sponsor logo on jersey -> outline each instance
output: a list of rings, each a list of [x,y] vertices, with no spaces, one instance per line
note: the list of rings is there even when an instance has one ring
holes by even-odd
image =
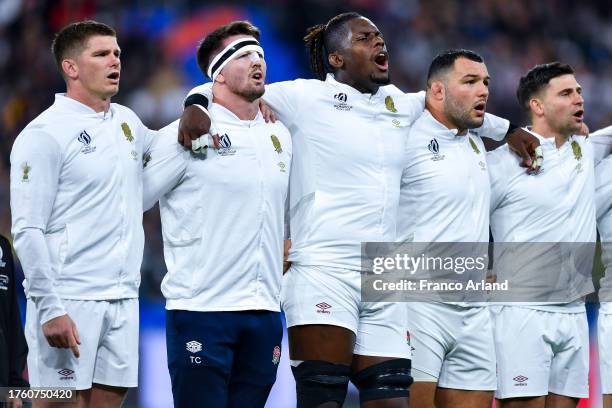
[[[281,144],[277,136],[273,134],[271,136],[271,140],[274,148],[277,153],[280,154],[283,152]]]
[[[391,96],[387,96],[385,99],[385,106],[387,110],[393,113],[397,113],[398,112],[394,104],[394,101],[392,97]]]
[[[317,313],[330,314],[330,312],[331,311],[327,310],[333,307],[325,302],[322,302],[315,305],[318,308]]]
[[[129,142],[133,142],[134,140],[131,130],[129,126],[126,122],[122,122],[124,123],[121,123],[121,128],[127,141]]]
[[[62,380],[74,380],[74,375],[73,377],[74,371],[67,368],[63,368],[57,372],[60,376],[59,379]]]
[[[9,280],[8,276],[3,274],[0,274],[0,290],[8,290],[8,286]]]
[[[231,147],[232,145],[231,141],[228,135],[224,134],[219,137],[219,143],[220,149],[219,147],[218,154],[221,156],[227,156],[234,155],[237,151]]]
[[[285,173],[286,171],[286,165],[285,163],[281,161],[282,162],[278,162],[278,164],[280,171],[281,172]]]
[[[392,123],[394,126],[399,128],[400,126],[401,128],[401,124],[399,120],[395,119],[394,120],[393,118]]]
[[[95,152],[96,148],[96,147],[91,145],[91,137],[85,130],[80,133],[80,134],[77,139],[79,142],[83,144],[83,148],[81,150],[82,153],[86,154],[90,153]]]
[[[276,365],[279,364],[281,356],[281,350],[279,346],[275,346],[273,350],[272,361],[272,363]]]
[[[334,99],[339,102],[333,105],[338,110],[345,111],[349,111],[351,110],[353,106],[348,104],[347,102],[348,98],[346,93],[338,93],[334,95]]]
[[[527,386],[528,384],[526,382],[528,379],[529,378],[522,375],[519,375],[513,378],[513,379],[516,383],[513,385],[517,386]]]
[[[23,172],[21,181],[24,182],[29,182],[30,180],[30,176],[31,166],[26,162],[25,161],[22,165],[22,170]]]
[[[439,150],[439,145],[438,141],[434,138],[435,139],[432,139],[428,145],[428,149],[433,155],[434,156],[430,159],[433,161],[438,161],[443,160],[445,156],[439,154],[440,148]]]
[[[202,350],[202,343],[201,343],[197,341],[193,340],[186,343],[186,348],[189,352],[194,353],[196,353]]]

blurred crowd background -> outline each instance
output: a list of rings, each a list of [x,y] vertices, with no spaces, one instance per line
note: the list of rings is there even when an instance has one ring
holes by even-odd
[[[422,90],[430,61],[440,51],[452,47],[471,48],[484,56],[492,79],[489,111],[521,124],[526,123],[514,96],[520,75],[535,64],[555,60],[567,62],[575,68],[586,99],[586,120],[592,130],[612,123],[612,71],[609,67],[612,56],[612,9],[605,0],[511,0],[454,1],[450,0],[273,0],[253,1],[137,0],[128,2],[116,0],[0,0],[0,233],[8,235],[10,230],[9,181],[9,155],[14,139],[27,123],[52,103],[54,94],[65,89],[49,51],[53,33],[69,22],[86,19],[94,19],[108,23],[117,30],[122,53],[121,89],[114,101],[130,106],[149,127],[157,129],[179,117],[182,100],[188,89],[204,80],[195,62],[194,52],[198,42],[211,29],[234,19],[248,19],[261,28],[269,69],[268,82],[311,76],[308,71],[306,53],[301,39],[307,27],[324,22],[337,13],[356,10],[371,18],[385,35],[391,58],[392,81],[404,91]],[[159,285],[165,272],[160,235],[158,210],[154,209],[145,214],[147,243],[143,266],[142,297],[160,299]]]
[[[515,90],[520,76],[535,64],[557,60],[571,64],[576,70],[586,98],[586,120],[592,131],[612,123],[612,9],[605,0],[463,0],[261,0],[257,1],[133,0],[0,0],[0,233],[10,236],[9,173],[9,155],[14,140],[24,126],[52,103],[54,94],[66,90],[49,51],[53,34],[68,23],[85,19],[99,20],[116,28],[122,52],[121,88],[114,101],[130,106],[149,127],[158,129],[179,117],[183,98],[190,88],[204,80],[193,57],[198,41],[212,29],[235,19],[249,19],[262,30],[262,42],[266,52],[269,82],[312,76],[308,71],[306,51],[301,40],[307,27],[321,23],[341,12],[355,10],[372,19],[385,36],[390,54],[392,80],[401,90],[412,91],[423,89],[428,66],[435,55],[448,48],[468,48],[483,54],[492,78],[488,111],[507,118],[518,124],[525,124],[525,118],[516,101]],[[165,273],[158,208],[145,213],[146,247],[142,269],[141,304],[141,383],[139,395],[131,393],[130,406],[164,407],[171,405],[168,377],[160,348],[164,347],[162,296],[158,287]],[[290,406],[294,400],[292,378],[284,360],[270,406]]]

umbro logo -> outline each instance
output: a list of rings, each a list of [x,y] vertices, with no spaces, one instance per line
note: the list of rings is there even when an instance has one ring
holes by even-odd
[[[56,373],[60,374],[60,380],[65,380],[74,379],[74,371],[67,368],[64,368],[60,370]]]
[[[202,343],[201,343],[194,340],[186,343],[186,349],[192,353],[196,353],[202,350]]]
[[[347,103],[348,98],[346,93],[338,93],[334,95],[334,99],[339,103],[334,104],[334,107],[338,110],[345,111],[349,111],[351,110],[353,106],[348,104]]]
[[[78,141],[83,144],[83,148],[81,150],[82,153],[86,154],[90,153],[95,152],[96,148],[95,146],[91,146],[91,142],[92,140],[90,135],[89,135],[85,130],[81,132],[77,138]]]
[[[333,307],[325,302],[322,302],[315,305],[318,308],[317,313],[330,314],[330,312],[331,311],[327,310]]]
[[[527,386],[526,380],[527,381],[528,379],[529,378],[522,375],[519,375],[513,378],[513,379],[516,383],[513,385],[518,386]]]

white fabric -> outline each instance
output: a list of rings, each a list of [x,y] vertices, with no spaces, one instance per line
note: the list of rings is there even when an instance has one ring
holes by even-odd
[[[593,145],[594,149],[594,159],[596,164],[606,157],[612,153],[612,126],[608,126],[608,127],[600,129],[592,133],[590,133],[588,137]]]
[[[79,346],[80,358],[76,358],[70,349],[62,349],[49,346],[39,323],[40,317],[33,302],[28,300],[26,314],[26,338],[29,350],[27,359],[30,385],[34,387],[73,387],[79,390],[90,389],[93,383],[119,387],[136,387],[138,383],[138,369],[139,351],[138,347],[139,327],[139,305],[138,298],[107,301],[73,300],[62,299],[62,303],[71,319],[75,322],[81,342]]]
[[[441,303],[408,302],[406,306],[408,313],[408,323],[413,351],[412,368],[426,374],[426,376],[415,377],[415,381],[421,380],[430,382],[429,376],[437,378],[439,387],[466,390],[496,390],[496,371],[495,352],[493,344],[493,329],[488,307],[470,307]]]
[[[498,384],[496,398],[507,398],[541,396],[551,393],[578,398],[585,398],[589,396],[588,378],[589,370],[589,335],[586,311],[583,305],[580,313],[558,313],[513,306],[500,306],[492,309],[494,318],[495,348],[497,356]]]
[[[108,111],[98,113],[73,99],[57,94],[53,105],[31,122],[18,136],[11,153],[11,195],[12,229],[15,248],[23,266],[26,279],[24,284],[27,296],[33,299],[41,309],[41,323],[66,313],[59,299],[116,299],[137,297],[144,240],[142,224],[142,159],[156,133],[146,128],[130,109],[113,103]]]
[[[518,160],[505,144],[487,155],[491,184],[491,229],[495,242],[511,242],[518,243],[535,242],[594,243],[596,239],[595,214],[593,149],[589,138],[573,136],[557,149],[554,138],[546,138],[532,132],[540,140],[545,157],[541,172],[536,175],[527,175],[523,169],[518,167]],[[565,312],[580,310],[584,307],[582,302],[573,302],[593,291],[590,270],[583,274],[577,269],[569,269],[569,262],[564,262],[563,276],[567,281],[559,290],[567,294],[567,303],[572,303],[573,307],[556,306],[536,301],[522,305],[542,310]],[[527,257],[518,257],[510,252],[506,252],[513,260],[507,260],[515,266],[511,270],[517,274],[514,280],[521,276],[527,281],[534,270]],[[568,253],[560,255],[551,251],[541,254],[540,260],[545,261],[544,257],[550,257],[550,262],[560,262],[561,258],[578,256],[572,247],[566,246]],[[496,254],[497,262],[503,263],[504,253]],[[573,152],[579,147],[581,158]],[[580,268],[580,262],[574,263]]]
[[[602,394],[612,394],[612,302],[603,302],[600,306],[597,325],[597,333],[599,357],[599,365],[601,384],[601,390]]]
[[[436,120],[429,111],[425,111],[411,128],[406,145],[405,168],[402,176],[398,223],[398,236],[400,241],[429,242],[488,242],[489,234],[489,221],[488,212],[490,192],[484,145],[474,130],[463,136],[457,136],[457,129],[449,129]],[[430,148],[436,141],[439,153],[434,153]],[[470,140],[476,145],[478,152],[472,147]]]
[[[291,132],[296,153],[291,173],[290,217],[292,245],[288,260],[303,265],[316,265],[356,270],[361,270],[361,242],[395,241],[398,199],[401,174],[405,163],[404,146],[409,127],[423,113],[425,93],[405,94],[392,85],[383,87],[374,95],[362,93],[328,75],[325,81],[301,79],[267,85],[263,98]],[[488,115],[479,133],[499,139],[505,137],[509,121]],[[210,98],[210,84],[205,84],[193,89],[190,93],[198,92]]]
[[[612,156],[609,156],[598,164],[595,170],[597,220],[600,237],[602,244],[602,258],[606,271],[605,276],[601,279],[599,295],[601,301],[605,301],[612,302]]]
[[[151,159],[144,170],[145,188],[145,208],[150,208],[159,198],[167,273],[160,288],[167,300],[166,308],[195,311],[270,310],[279,312],[282,269],[285,203],[287,195],[292,153],[291,137],[285,126],[279,122],[266,124],[260,113],[253,121],[241,120],[223,106],[214,104],[209,108],[219,131],[222,149],[217,150],[209,149],[206,155],[193,154],[176,143],[178,120],[163,129],[151,150]],[[273,140],[278,140],[281,146],[275,146]]]
[[[288,327],[312,324],[340,326],[352,331],[356,336],[354,353],[360,355],[405,358],[411,358],[411,349],[407,340],[406,311],[404,303],[378,302],[361,302],[361,274],[356,271],[327,267],[292,265],[283,277],[282,290],[282,305]]]

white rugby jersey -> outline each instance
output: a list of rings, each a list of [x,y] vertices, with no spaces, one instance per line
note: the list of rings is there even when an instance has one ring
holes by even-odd
[[[393,85],[381,87],[376,94],[365,94],[346,84],[336,81],[330,73],[325,81],[300,79],[267,85],[264,98],[291,132],[295,152],[290,180],[290,231],[292,243],[288,260],[299,264],[327,266],[356,270],[361,270],[361,242],[391,242],[396,240],[396,226],[400,181],[405,162],[404,147],[409,127],[423,112],[426,93],[405,94]],[[510,122],[488,114],[481,131],[499,140],[504,139]],[[210,84],[195,87],[190,93],[198,92],[210,97]]]
[[[540,173],[536,175],[527,175],[523,169],[518,167],[518,160],[506,144],[487,154],[487,158],[491,180],[491,229],[495,242],[594,243],[596,238],[594,183],[594,156],[592,143],[587,137],[573,136],[557,149],[554,138],[545,138],[531,131],[540,140],[545,159]],[[573,307],[568,308],[551,306],[532,306],[538,303],[533,301],[531,307],[544,310],[573,312],[584,310],[582,302],[572,302],[593,291],[591,279],[582,274],[568,270],[570,262],[564,262],[564,274],[558,279],[567,279],[557,289],[561,290]],[[559,262],[560,257],[573,256],[564,249],[562,254],[541,254],[537,257],[551,256],[551,262]],[[533,269],[515,264],[515,270],[533,274]],[[527,254],[516,255],[515,262],[527,262]],[[525,276],[525,282],[530,277]]]
[[[26,294],[35,301],[41,315],[41,323],[66,313],[61,303],[61,298],[88,300],[137,298],[144,241],[142,222],[142,159],[156,133],[148,130],[131,110],[121,105],[111,104],[108,112],[96,112],[87,106],[62,94],[57,94],[53,105],[28,124],[16,139],[11,154],[11,195],[12,229],[15,248],[24,269]]]
[[[601,241],[603,245],[602,259],[607,272],[600,282],[600,298],[603,301],[612,301],[612,156],[609,156],[599,163],[595,169],[597,218],[599,232]]]
[[[398,216],[398,236],[400,241],[417,242],[488,242],[489,220],[488,214],[490,191],[484,144],[476,131],[470,130],[463,136],[457,134],[457,129],[450,129],[438,121],[426,109],[411,128],[405,148],[405,169],[402,176],[400,201]]]
[[[166,308],[191,311],[280,310],[280,285],[282,274],[285,206],[288,190],[292,153],[291,137],[286,127],[280,122],[266,124],[260,112],[254,120],[241,120],[223,106],[212,103],[210,111],[220,136],[221,150],[209,149],[206,156],[190,153],[176,142],[179,121],[174,122],[160,131],[144,171],[145,187],[145,208],[150,208],[159,198],[167,273],[161,285],[162,292],[166,298]]]

